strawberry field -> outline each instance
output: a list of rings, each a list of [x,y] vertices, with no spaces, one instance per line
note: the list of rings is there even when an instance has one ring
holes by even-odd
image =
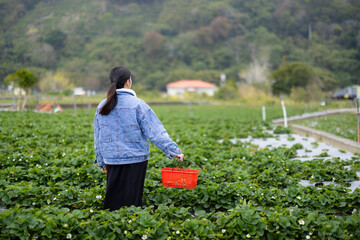
[[[357,156],[342,159],[328,154],[324,160],[320,155],[309,161],[294,160],[299,149],[308,150],[294,140],[292,146],[261,147],[240,141],[231,141],[235,138],[272,138],[275,134],[287,134],[290,130],[261,121],[261,109],[231,106],[153,107],[169,134],[178,144],[185,154],[184,166],[201,170],[196,189],[164,188],[161,182],[161,168],[172,166],[173,162],[165,157],[155,146],[151,145],[151,152],[144,189],[143,208],[128,207],[112,212],[101,209],[105,192],[106,177],[93,162],[95,157],[93,147],[93,122],[94,112],[80,111],[75,115],[71,112],[56,114],[42,114],[30,112],[0,112],[0,157],[1,161],[0,180],[0,199],[4,210],[0,212],[0,239],[285,239],[360,239],[360,189],[348,190],[349,182],[359,180],[360,162]],[[281,117],[281,107],[266,108],[268,119]],[[309,179],[313,183],[317,181],[333,181],[337,184],[303,186],[298,182]],[[301,114],[304,109],[290,108],[287,115]]]

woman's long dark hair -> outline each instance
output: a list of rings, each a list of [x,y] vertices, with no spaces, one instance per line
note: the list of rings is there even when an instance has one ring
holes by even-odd
[[[117,98],[116,89],[118,89],[123,88],[127,80],[129,80],[131,76],[131,73],[129,69],[125,67],[120,66],[112,69],[109,76],[110,82],[110,86],[107,93],[107,99],[105,103],[101,108],[99,112],[102,115],[107,115],[114,109],[117,104]]]

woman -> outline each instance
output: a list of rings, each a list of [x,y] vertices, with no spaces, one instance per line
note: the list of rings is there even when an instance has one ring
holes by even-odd
[[[150,151],[147,138],[153,143],[170,158],[176,157],[183,161],[183,155],[175,142],[171,140],[168,134],[162,124],[153,111],[144,101],[136,97],[136,93],[131,88],[132,84],[131,73],[126,67],[116,67],[111,70],[109,78],[111,83],[106,98],[98,105],[94,122],[94,140],[96,160],[103,173],[107,173],[107,185],[104,205],[104,209],[116,210],[124,206],[142,206],[142,200],[145,176]]]

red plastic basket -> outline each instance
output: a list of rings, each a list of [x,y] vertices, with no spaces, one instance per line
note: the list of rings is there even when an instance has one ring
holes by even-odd
[[[163,186],[167,187],[182,188],[187,188],[192,189],[196,187],[197,183],[198,175],[200,171],[200,170],[187,169],[179,168],[163,168],[162,170],[161,168],[162,174],[162,180]]]

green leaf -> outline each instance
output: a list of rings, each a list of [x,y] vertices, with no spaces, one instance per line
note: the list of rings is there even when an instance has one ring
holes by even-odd
[[[290,221],[290,219],[288,217],[284,216],[279,216],[279,223],[283,228],[287,228],[287,227],[291,226]]]

